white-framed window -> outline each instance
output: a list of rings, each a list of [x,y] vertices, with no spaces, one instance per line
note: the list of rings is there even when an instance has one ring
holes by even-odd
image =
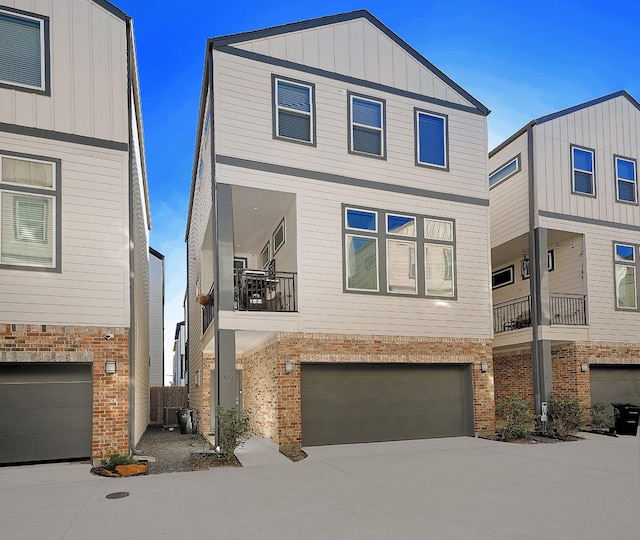
[[[0,11],[0,84],[26,90],[47,93],[48,89],[47,73],[48,65],[48,17],[2,7]]]
[[[313,84],[273,76],[274,124],[274,137],[310,144],[315,144],[314,93],[315,88]]]
[[[248,268],[248,258],[246,257],[234,257],[233,265],[234,269],[235,270],[243,270],[247,268]]]
[[[29,156],[13,154],[0,154],[0,266],[38,269],[56,269],[58,264],[57,255],[59,220],[57,205],[59,163]]]
[[[638,310],[638,285],[637,281],[638,265],[638,261],[637,252],[638,246],[629,244],[614,243],[614,268],[615,284],[616,308],[628,310]]]
[[[514,264],[509,266],[492,272],[492,289],[497,289],[514,283]]]
[[[616,177],[616,185],[617,201],[622,202],[637,203],[636,161],[632,159],[615,156],[614,161]]]
[[[456,297],[455,284],[455,229],[453,220],[381,210],[344,206],[344,239],[345,291],[365,292],[396,295],[408,295],[424,297],[452,298]]]
[[[384,101],[353,94],[349,94],[349,152],[354,153],[371,156],[380,157],[385,157],[385,126]]]
[[[489,175],[489,186],[491,187],[512,176],[520,171],[520,155],[518,155],[497,169]]]
[[[283,218],[278,225],[272,235],[273,254],[275,255],[284,244],[286,241],[285,218]]]
[[[267,241],[260,253],[260,265],[262,269],[267,268],[268,265],[271,258],[270,243],[270,241]]]
[[[431,167],[435,167],[441,169],[448,169],[448,116],[415,109],[416,164]]]
[[[523,259],[521,273],[523,279],[530,279],[530,258],[525,258],[527,259]],[[547,251],[547,270],[551,271],[555,270],[555,258],[554,249]]]
[[[595,155],[594,150],[571,145],[571,152],[572,180],[572,189],[573,193],[586,195],[595,196]]]

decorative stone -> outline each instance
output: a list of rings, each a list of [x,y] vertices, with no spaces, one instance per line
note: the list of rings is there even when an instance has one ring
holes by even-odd
[[[124,477],[131,476],[139,475],[148,473],[148,466],[144,464],[131,464],[129,465],[120,465],[116,467],[116,470],[119,475]]]

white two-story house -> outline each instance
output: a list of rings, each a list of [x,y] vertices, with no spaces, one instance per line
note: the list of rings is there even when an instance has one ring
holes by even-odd
[[[186,239],[188,252],[188,329],[190,402],[195,411],[198,428],[205,432],[214,428],[213,407],[239,405],[250,411],[256,432],[280,445],[310,445],[467,435],[494,429],[487,167],[487,108],[366,11],[358,11],[209,40],[207,44]]]
[[[491,213],[492,275],[494,310],[494,367],[496,402],[514,393],[534,400],[537,414],[552,393],[576,397],[588,406],[591,401],[640,403],[640,303],[638,275],[640,260],[640,212],[638,204],[638,159],[640,155],[640,104],[624,90],[536,119],[489,153]]]
[[[50,3],[27,0],[0,0],[0,407],[0,464],[81,458],[98,460],[114,452],[128,454],[144,432],[149,418],[148,281],[148,231],[150,225],[139,92],[132,19],[105,0],[56,0]]]

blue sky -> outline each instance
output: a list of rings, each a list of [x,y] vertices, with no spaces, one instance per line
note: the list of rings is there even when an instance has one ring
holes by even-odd
[[[152,215],[151,245],[166,256],[165,371],[169,374],[174,325],[182,319],[182,303],[186,281],[184,235],[206,38],[256,29],[365,8],[492,111],[488,119],[490,149],[532,119],[624,88],[640,100],[640,41],[637,34],[640,5],[636,0],[601,1],[593,0],[540,0],[536,2],[451,0],[357,2],[333,0],[322,2],[295,2],[192,0],[173,2],[163,0],[111,0],[134,19],[143,107],[147,163]]]

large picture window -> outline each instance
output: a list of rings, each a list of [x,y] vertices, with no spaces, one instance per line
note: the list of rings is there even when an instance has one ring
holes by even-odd
[[[59,162],[42,160],[22,155],[0,154],[0,266],[55,269],[58,263],[59,223],[58,207],[59,191]]]
[[[48,50],[48,18],[16,10],[0,8],[0,84],[30,91],[48,92],[47,62]]]
[[[616,307],[620,309],[625,309],[638,310],[638,285],[637,281],[638,261],[637,253],[638,246],[626,244],[614,243],[614,269],[615,279]]]
[[[455,282],[455,229],[454,220],[347,206],[343,207],[345,286],[346,291],[386,294],[452,298],[456,297]]]
[[[274,137],[310,144],[315,144],[314,93],[314,85],[273,76],[274,118]]]

